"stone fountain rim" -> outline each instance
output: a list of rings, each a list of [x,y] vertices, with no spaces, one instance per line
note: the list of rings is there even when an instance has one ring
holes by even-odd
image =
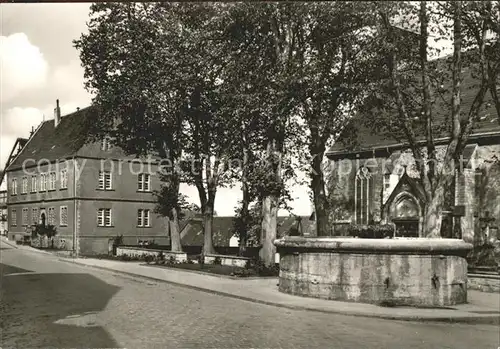
[[[430,238],[407,238],[385,239],[372,239],[345,237],[292,237],[288,236],[274,241],[274,244],[281,249],[307,250],[311,249],[330,250],[334,252],[346,251],[367,252],[389,252],[430,253],[442,252],[446,254],[457,252],[467,252],[473,249],[473,245],[460,239]]]

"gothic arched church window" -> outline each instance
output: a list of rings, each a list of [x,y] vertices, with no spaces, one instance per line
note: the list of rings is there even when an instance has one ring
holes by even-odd
[[[373,179],[369,169],[365,167],[361,167],[358,171],[355,178],[354,195],[355,200],[354,201],[355,224],[369,224],[371,217],[371,207],[373,187]]]

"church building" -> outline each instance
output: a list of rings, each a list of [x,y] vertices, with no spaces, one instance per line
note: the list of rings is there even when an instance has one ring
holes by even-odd
[[[394,140],[385,135],[374,132],[362,119],[368,120],[366,115],[358,115],[352,119],[350,125],[355,135],[348,141],[341,137],[327,153],[330,171],[326,177],[328,194],[332,203],[331,218],[334,227],[351,224],[395,223],[397,231],[396,236],[423,237],[427,235],[423,228],[423,214],[426,203],[424,188],[420,183],[413,156],[408,145]],[[461,161],[461,171],[456,172],[453,188],[447,195],[443,214],[441,236],[461,238],[471,242],[487,239],[484,234],[497,235],[500,221],[500,118],[491,99],[487,98],[465,148]],[[446,133],[440,133],[435,139],[437,159],[443,156],[449,140]],[[462,92],[462,110],[468,111],[477,90],[464,88]],[[423,148],[425,144],[423,136],[420,140]]]

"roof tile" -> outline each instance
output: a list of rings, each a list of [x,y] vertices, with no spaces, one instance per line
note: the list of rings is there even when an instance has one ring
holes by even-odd
[[[85,144],[88,134],[88,126],[95,109],[92,107],[88,107],[62,117],[60,123],[56,129],[54,126],[54,120],[48,120],[43,122],[28,141],[23,149],[14,161],[8,166],[7,171],[10,171],[22,168],[24,163],[31,165],[42,160],[54,161],[67,158],[72,156]]]

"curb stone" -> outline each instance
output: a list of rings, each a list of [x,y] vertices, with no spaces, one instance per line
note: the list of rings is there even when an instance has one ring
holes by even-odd
[[[450,317],[444,316],[428,317],[416,315],[415,316],[407,315],[376,314],[368,312],[356,312],[352,311],[323,309],[305,306],[290,305],[272,302],[250,297],[242,296],[220,291],[218,291],[168,280],[147,276],[137,274],[99,266],[91,265],[86,264],[60,258],[59,261],[99,270],[102,270],[135,278],[151,281],[161,282],[216,295],[238,299],[255,303],[293,310],[308,311],[313,311],[323,313],[335,314],[360,317],[375,318],[390,320],[426,322],[437,322],[458,323],[480,325],[500,325],[500,315],[477,315]]]
[[[178,271],[191,273],[201,275],[215,277],[225,279],[244,281],[254,280],[271,279],[276,279],[279,277],[277,276],[270,276],[272,277],[265,276],[261,277],[255,276],[245,277],[241,277],[228,275],[224,275],[193,270],[178,268],[170,268],[166,266],[150,264],[151,265],[145,264],[141,264],[142,266],[146,266],[163,269],[172,270],[176,270]]]

